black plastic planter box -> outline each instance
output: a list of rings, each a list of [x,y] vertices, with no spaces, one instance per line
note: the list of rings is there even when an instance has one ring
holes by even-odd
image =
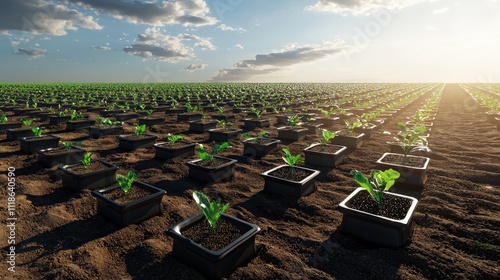
[[[390,153],[384,153],[384,155],[376,162],[379,169],[383,170],[391,168],[399,172],[401,177],[396,181],[394,185],[391,189],[391,191],[396,192],[405,192],[405,190],[412,190],[416,191],[421,192],[427,180],[427,168],[430,158],[417,156],[407,155],[407,157],[412,158],[421,158],[425,159],[425,164],[421,167],[412,167],[403,165],[384,162],[385,157],[389,155],[397,155],[402,157],[404,154]]]
[[[166,109],[165,112],[167,114],[180,114],[185,112],[185,109],[183,108],[168,108],[170,109]]]
[[[22,123],[2,123],[4,124],[0,124],[0,131],[2,131],[10,129],[16,129],[21,127]]]
[[[332,127],[337,121],[338,123],[339,118],[337,117],[319,117],[321,118],[316,118],[317,122],[322,123],[323,125],[323,127]]]
[[[86,150],[80,148],[75,146],[70,146],[71,148],[62,147],[45,149],[37,151],[38,155],[38,161],[45,167],[52,167],[57,165],[66,164],[74,164],[80,162],[83,158]],[[57,153],[47,153],[56,150],[57,150]]]
[[[116,183],[116,178],[115,178],[118,167],[116,166],[101,160],[94,160],[100,162],[104,164],[107,168],[93,172],[86,173],[82,174],[78,174],[71,171],[71,168],[82,164],[66,165],[58,168],[63,171],[62,185],[67,188],[71,189],[73,191],[78,192],[84,189],[91,189],[102,188],[110,185]]]
[[[163,124],[165,120],[165,117],[142,117],[138,119],[138,124],[141,125],[146,124],[147,128],[148,127],[159,124]]]
[[[31,113],[37,110],[38,109],[32,108],[16,108],[18,109],[14,109],[13,112],[15,116],[27,116]]]
[[[277,139],[265,138],[263,138],[261,143],[257,142],[257,138],[248,138],[250,139],[243,140],[244,146],[243,155],[254,159],[255,158],[260,158],[271,152],[275,149],[277,148],[278,143],[281,143],[281,141]]]
[[[119,141],[119,149],[130,151],[140,148],[143,148],[152,147],[158,137],[159,136],[147,134],[142,134],[140,138],[138,139],[130,139],[130,136],[135,136],[135,134],[131,134],[127,135],[118,135],[117,137]]]
[[[189,122],[189,131],[200,133],[202,133],[210,130],[211,129],[215,129],[217,125],[217,122],[215,121],[194,120]]]
[[[354,150],[361,147],[363,143],[363,139],[364,135],[363,133],[358,133],[358,135],[352,136],[347,136],[337,133],[336,137],[331,140],[331,144],[348,147],[347,148],[347,149],[352,150]]]
[[[276,167],[261,174],[265,181],[264,187],[264,191],[281,195],[287,197],[299,197],[308,195],[316,191],[315,181],[315,177],[319,175],[320,171],[302,167],[293,167],[296,169],[300,169],[305,170],[311,173],[307,177],[300,181],[293,181],[271,175],[269,174],[278,169],[284,168],[288,169],[291,168],[287,165],[281,165]]]
[[[205,218],[201,212],[195,215],[168,229],[167,233],[173,240],[172,256],[180,261],[198,270],[206,277],[210,279],[219,279],[229,276],[237,267],[247,264],[256,254],[255,238],[260,229],[258,226],[228,215],[223,213],[220,219],[224,219],[235,225],[247,229],[241,236],[223,248],[217,251],[210,250],[194,242],[181,234],[183,230],[199,223],[204,222]]]
[[[209,132],[209,139],[210,141],[221,142],[228,142],[234,139],[238,139],[239,135],[242,130],[242,129],[227,128],[226,130],[220,128],[218,129],[210,129]]]
[[[175,147],[171,147],[169,142],[163,142],[154,144],[155,152],[155,158],[162,160],[168,160],[174,158],[186,158],[194,155],[194,152],[196,143],[193,143],[185,141],[178,141],[186,145]]]
[[[367,191],[361,187],[358,188],[339,204],[338,209],[343,215],[342,223],[340,228],[342,232],[349,234],[357,238],[370,243],[391,248],[398,248],[404,246],[411,238],[414,229],[413,214],[417,206],[418,200],[412,197],[393,193],[388,193],[384,194],[402,197],[412,201],[409,209],[404,219],[400,220],[392,219],[351,208],[346,205],[350,200],[360,192]]]
[[[89,132],[89,137],[94,138],[99,138],[102,136],[111,135],[115,135],[123,133],[123,128],[120,124],[119,126],[91,126]]]
[[[181,114],[178,114],[177,116],[177,120],[178,122],[189,121],[199,120],[203,118],[203,115],[200,113],[185,113]]]
[[[322,125],[321,123],[316,124],[308,123],[307,124],[303,124],[302,126],[307,129],[306,134],[310,134],[315,135],[319,133],[319,130]]]
[[[49,125],[56,125],[67,122],[71,119],[71,116],[60,116],[56,115],[54,116],[50,116],[49,119]]]
[[[99,112],[100,116],[105,117],[109,117],[114,116],[118,114],[123,114],[127,112],[126,110],[120,109],[115,109],[111,110],[102,110]]]
[[[211,115],[211,118],[218,120],[223,120],[227,122],[233,122],[235,119],[235,115],[231,114],[223,114],[225,115],[217,114],[213,114],[215,115]]]
[[[7,140],[11,141],[18,140],[21,138],[26,137],[30,137],[35,135],[31,129],[31,128],[24,129],[20,128],[22,129],[7,129],[6,132],[7,136]]]
[[[227,162],[215,167],[206,167],[196,164],[202,160],[199,159],[185,163],[189,166],[189,177],[196,180],[206,183],[221,181],[226,181],[230,180],[234,175],[234,166],[237,161],[232,159],[218,156],[214,156],[214,158],[218,158]]]
[[[53,135],[48,134],[50,135],[45,135],[38,137],[35,136],[25,137],[19,139],[20,143],[20,150],[27,153],[35,153],[36,151],[48,148],[53,148],[58,147],[59,143],[60,137]]]
[[[126,113],[120,114],[116,114],[115,117],[116,120],[119,121],[124,121],[134,119],[139,117],[139,114],[134,112],[128,112]]]
[[[110,199],[103,194],[120,188],[120,186],[115,185],[105,189],[99,190],[95,190],[91,193],[97,200],[97,212],[115,224],[122,227],[127,225],[139,223],[152,217],[161,215],[163,211],[162,198],[166,191],[140,181],[133,181],[130,191],[133,191],[133,188],[140,188],[152,190],[154,192],[142,198],[122,204]]]
[[[347,147],[343,146],[334,145],[326,144],[326,146],[338,148],[338,150],[334,153],[332,153],[310,150],[315,147],[323,144],[317,143],[311,145],[303,150],[305,157],[305,162],[306,166],[315,167],[334,168],[338,166],[340,162],[344,159],[345,155],[346,155]]]
[[[48,120],[52,117],[58,116],[55,113],[43,112],[39,114],[40,120],[40,122],[44,122]]]
[[[71,131],[75,131],[81,129],[88,128],[93,125],[95,124],[95,120],[77,120],[73,121],[69,120],[71,121],[66,122],[66,130]]]
[[[375,131],[377,126],[375,125],[371,125],[367,127],[358,127],[354,129],[354,132],[359,133],[363,133],[365,139],[370,139],[375,135]]]
[[[306,128],[297,128],[293,129],[290,127],[281,127],[279,128],[278,129],[278,139],[282,140],[283,141],[299,141],[304,139],[306,135],[308,129]]]
[[[248,119],[243,119],[244,124],[243,126],[244,128],[252,130],[256,128],[260,128],[269,127],[270,125],[270,120],[268,119],[254,119],[250,118]]]

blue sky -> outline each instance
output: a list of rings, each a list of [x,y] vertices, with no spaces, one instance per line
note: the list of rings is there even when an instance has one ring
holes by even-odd
[[[202,82],[219,81],[242,82],[499,82],[500,48],[500,0],[494,0],[307,0],[180,0],[162,1],[96,0],[3,0],[0,12],[0,72],[0,81],[9,82]]]

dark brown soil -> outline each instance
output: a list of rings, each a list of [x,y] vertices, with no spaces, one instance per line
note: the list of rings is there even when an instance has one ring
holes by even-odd
[[[65,147],[57,147],[59,148],[48,149],[43,152],[45,154],[56,154],[69,153],[75,151],[77,151],[78,150],[72,147],[67,148]]]
[[[172,144],[170,142],[166,142],[163,144],[159,145],[159,146],[167,148],[172,148],[172,149],[184,147],[189,145],[191,144],[187,144],[184,142],[176,141],[178,142],[176,142]]]
[[[196,162],[197,165],[209,168],[214,168],[224,164],[228,163],[228,160],[226,160],[219,158],[217,158],[213,157],[215,158],[211,161],[212,160],[204,160]]]
[[[318,152],[334,154],[339,151],[343,147],[328,145],[321,145],[321,144],[315,146],[308,150],[310,151],[314,151]]]
[[[214,251],[218,251],[237,239],[245,233],[244,228],[240,228],[234,225],[224,218],[220,218],[216,225],[216,233],[214,234],[211,226],[209,222],[204,219],[201,223],[197,223],[193,226],[182,230],[181,234],[208,249]]]
[[[419,168],[423,167],[425,165],[426,159],[422,157],[416,157],[408,156],[405,160],[403,154],[399,155],[395,155],[391,154],[390,155],[386,155],[383,160],[384,163],[388,163],[402,165]]]
[[[155,190],[144,188],[140,185],[135,185],[134,183],[129,190],[128,194],[125,194],[123,190],[120,188],[115,189],[109,192],[107,192],[103,193],[104,196],[118,203],[123,204],[145,197],[155,192]]]
[[[405,218],[411,205],[411,200],[397,196],[386,194],[383,197],[382,203],[380,204],[365,191],[361,191],[349,201],[346,205],[347,206],[354,209],[381,216],[396,220],[401,220]]]
[[[300,182],[308,176],[312,174],[312,172],[306,170],[295,168],[294,167],[292,172],[289,167],[284,167],[275,170],[267,174],[277,177],[285,179],[292,181]]]
[[[327,171],[321,179],[316,181],[317,191],[294,201],[263,192],[264,180],[259,174],[284,163],[282,148],[286,147],[294,155],[318,140],[319,136],[307,135],[306,139],[288,144],[279,143],[277,149],[258,160],[243,158],[243,142],[231,141],[233,148],[222,150],[219,155],[238,159],[232,181],[203,184],[190,179],[186,162],[198,159],[197,154],[187,159],[155,160],[154,148],[143,148],[130,152],[119,151],[116,136],[104,136],[98,139],[89,139],[87,130],[66,132],[64,124],[44,127],[65,141],[83,141],[82,148],[93,153],[95,159],[101,159],[118,166],[120,170],[137,172],[140,180],[167,191],[163,199],[163,215],[121,229],[96,213],[96,201],[88,189],[76,194],[62,187],[60,172],[57,167],[43,168],[35,154],[30,155],[19,152],[19,141],[6,141],[6,134],[0,134],[0,170],[6,170],[11,166],[16,169],[16,273],[8,272],[5,257],[9,249],[5,224],[0,231],[1,256],[0,279],[205,279],[201,274],[171,256],[173,240],[164,233],[168,228],[199,212],[192,198],[192,190],[200,190],[211,197],[218,196],[231,205],[226,213],[257,225],[262,229],[256,237],[257,255],[245,266],[237,269],[228,279],[400,279],[410,280],[431,279],[498,279],[500,248],[500,135],[494,124],[486,122],[486,115],[468,94],[456,85],[450,84],[445,87],[429,140],[429,147],[433,152],[428,169],[428,179],[414,215],[415,229],[411,244],[396,250],[381,248],[363,243],[338,231],[343,216],[335,207],[359,186],[348,172],[354,168],[366,174],[376,167],[376,162],[390,147],[385,143],[393,137],[381,133],[384,129],[394,134],[398,132],[397,123],[412,115],[429,95],[423,97],[401,111],[370,139],[364,140],[363,146],[349,154],[337,168]],[[212,148],[214,143],[208,140],[209,133],[188,133],[189,123],[178,123],[176,114],[167,114],[164,123],[147,130],[162,138],[168,133],[183,135],[186,141],[201,143]],[[5,188],[0,194],[0,220],[6,221],[8,192]],[[271,127],[266,129],[272,139],[277,137],[276,114],[270,114]],[[135,127],[132,122],[124,122],[125,133],[133,133]],[[7,173],[1,172],[0,185],[7,186]],[[238,114],[234,125],[244,125]],[[340,130],[345,126],[340,123],[331,129]],[[89,113],[91,119],[95,119],[98,113]]]
[[[129,140],[138,140],[146,138],[150,138],[152,136],[148,135],[140,134],[142,135],[133,134],[129,134],[131,135],[128,135],[122,138]]]
[[[93,172],[109,168],[109,167],[102,163],[103,162],[95,161],[91,161],[89,166],[86,169],[84,165],[77,165],[73,167],[67,169],[77,174],[84,174]]]
[[[259,144],[264,145],[268,143],[270,143],[276,141],[276,139],[264,138],[256,138],[252,139],[246,142],[248,143]]]

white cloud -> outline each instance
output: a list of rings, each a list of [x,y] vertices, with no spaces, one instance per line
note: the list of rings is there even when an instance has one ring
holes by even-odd
[[[92,46],[91,49],[98,50],[107,51],[112,49],[109,47],[109,43],[105,44],[107,45],[101,46]]]
[[[30,59],[32,58],[36,59],[44,57],[47,52],[46,50],[38,49],[29,49],[19,48],[16,54],[22,55],[26,55],[30,57]]]
[[[289,44],[280,50],[274,51],[268,54],[257,54],[254,59],[244,60],[238,62],[229,69],[227,68],[219,70],[216,76],[212,77],[212,81],[241,81],[246,80],[255,76],[272,73],[285,70],[293,66],[309,63],[330,57],[341,52],[344,49],[333,44],[325,44],[321,46],[317,45],[309,45],[299,46],[295,44]]]
[[[182,41],[195,41],[194,46],[201,48],[202,50],[209,49],[213,50],[216,47],[210,42],[210,38],[205,38],[190,34],[185,33],[174,36],[162,34],[158,28],[147,28],[144,33],[137,36],[138,43],[133,44],[124,48],[123,51],[130,54],[148,59],[173,63],[194,58],[196,56],[191,48],[184,45]]]
[[[237,44],[233,47],[236,49],[244,49],[244,48],[241,44]]]
[[[124,20],[136,24],[147,24],[157,26],[162,26],[166,24],[181,24],[184,26],[198,26],[213,25],[218,22],[216,18],[208,16],[209,10],[207,3],[203,0],[183,0],[161,1],[135,1],[113,0],[66,0],[92,10],[105,12],[115,18]]]
[[[432,26],[426,26],[425,28],[430,31],[435,31],[438,29],[436,27]]]
[[[443,8],[434,10],[433,13],[434,14],[442,14],[446,13],[449,9],[449,7],[445,7]]]
[[[183,70],[182,68],[182,71],[186,71],[193,72],[199,70],[203,70],[208,65],[206,64],[191,64],[187,65]]]
[[[382,9],[399,9],[427,0],[319,0],[313,5],[307,6],[305,9],[309,11],[323,12],[341,14],[352,14],[356,15],[365,14],[369,14],[377,10]]]
[[[59,36],[66,35],[68,30],[77,30],[79,27],[87,29],[99,30],[103,28],[96,22],[92,16],[87,16],[76,10],[67,7],[42,0],[26,0],[22,1],[14,0],[2,0],[2,9],[0,9],[0,31],[4,32],[11,30],[16,30],[34,34],[46,34]]]
[[[241,27],[237,28],[231,27],[224,24],[222,24],[217,27],[217,28],[222,30],[225,31],[237,31],[241,33],[245,32],[247,31],[243,28],[239,28]]]

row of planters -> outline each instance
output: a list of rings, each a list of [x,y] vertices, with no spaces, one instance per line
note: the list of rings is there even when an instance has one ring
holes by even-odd
[[[473,99],[482,109],[486,115],[486,121],[495,125],[500,132],[500,95],[493,92],[496,89],[486,89],[479,86],[464,85],[460,85]]]

